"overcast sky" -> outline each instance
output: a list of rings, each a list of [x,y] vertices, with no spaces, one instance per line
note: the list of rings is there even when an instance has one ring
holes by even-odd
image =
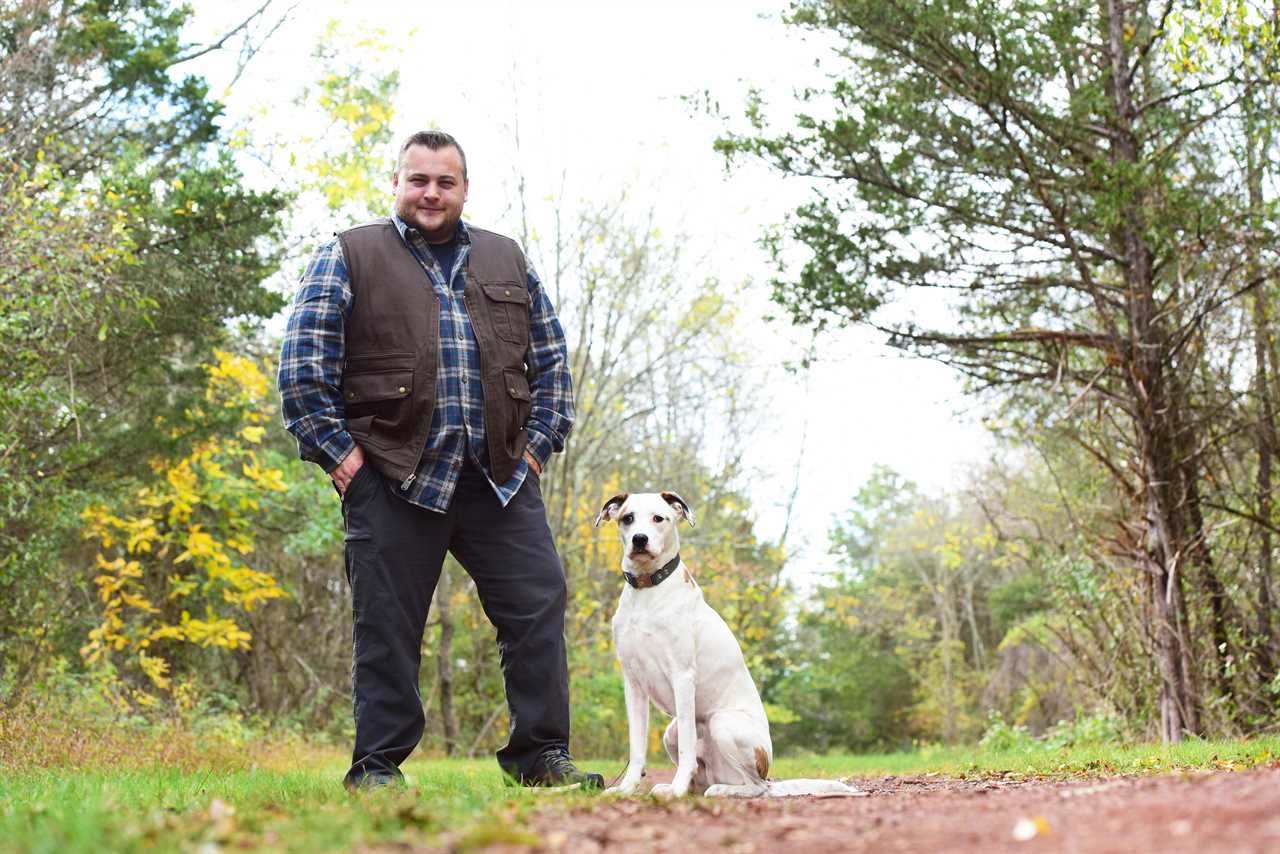
[[[809,190],[754,164],[728,174],[710,146],[724,124],[690,109],[680,97],[708,92],[729,115],[738,115],[747,86],[759,87],[779,107],[795,87],[821,79],[813,61],[827,53],[821,40],[802,38],[778,21],[781,6],[751,0],[614,2],[343,2],[304,2],[262,51],[227,101],[231,121],[252,121],[255,130],[278,132],[289,114],[288,103],[317,74],[311,51],[328,20],[384,28],[389,42],[401,48],[397,137],[433,124],[454,133],[467,149],[471,186],[466,217],[475,223],[512,231],[510,180],[517,171],[526,177],[533,200],[553,194],[570,205],[624,190],[637,210],[652,209],[667,234],[688,234],[689,251],[723,282],[755,282],[743,292],[752,339],[771,342],[760,357],[771,364],[796,358],[809,333],[753,319],[770,312],[765,285],[774,271],[757,242],[764,227],[778,222]],[[829,333],[821,340],[821,360],[805,379],[772,381],[774,404],[747,458],[758,472],[751,482],[759,536],[777,537],[798,461],[801,481],[790,533],[791,577],[804,584],[828,567],[827,531],[876,463],[889,465],[932,491],[958,483],[964,466],[989,454],[990,445],[954,375],[934,364],[901,356],[868,330]],[[199,29],[214,29],[254,9],[259,2],[195,0]],[[206,70],[217,89],[220,70],[215,61]],[[512,140],[519,129],[519,155]]]

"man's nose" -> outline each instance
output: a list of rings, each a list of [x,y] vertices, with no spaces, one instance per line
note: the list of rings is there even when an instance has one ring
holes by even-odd
[[[647,545],[649,539],[647,535],[642,533],[638,533],[633,535],[632,539],[633,549],[644,549]]]

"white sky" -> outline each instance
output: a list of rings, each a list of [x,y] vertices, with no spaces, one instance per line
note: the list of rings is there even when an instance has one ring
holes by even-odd
[[[763,343],[762,358],[768,365],[796,358],[808,341],[808,332],[752,319],[774,311],[765,293],[772,266],[756,241],[765,226],[776,223],[808,192],[804,185],[752,164],[727,175],[711,145],[723,124],[691,112],[680,97],[708,91],[730,117],[739,117],[747,85],[760,88],[779,106],[796,86],[820,80],[813,61],[827,53],[812,36],[807,41],[777,20],[781,6],[756,0],[613,2],[362,2],[319,0],[302,4],[256,59],[227,102],[229,117],[240,121],[266,107],[250,127],[278,134],[297,92],[317,75],[311,51],[329,19],[385,28],[389,42],[404,47],[396,137],[434,124],[456,135],[466,148],[471,182],[467,219],[511,233],[510,186],[517,168],[525,174],[534,201],[553,193],[568,203],[627,192],[638,212],[652,208],[665,233],[689,235],[688,251],[724,282],[754,282],[744,290],[746,334]],[[956,414],[974,408],[951,373],[936,364],[902,357],[867,330],[849,330],[824,336],[818,365],[803,379],[784,379],[772,371],[772,411],[749,453],[759,536],[777,537],[795,474],[800,434],[807,433],[790,541],[789,577],[803,584],[832,563],[826,553],[827,531],[876,463],[887,464],[931,491],[955,485],[964,466],[990,453],[991,443],[975,418]],[[196,0],[199,32],[241,18],[260,2]],[[512,140],[517,122],[521,141],[518,163]],[[217,65],[202,69],[218,87]]]

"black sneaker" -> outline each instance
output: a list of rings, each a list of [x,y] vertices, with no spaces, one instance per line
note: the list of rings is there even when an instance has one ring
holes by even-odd
[[[405,787],[405,781],[403,776],[384,773],[369,773],[354,778],[349,776],[344,779],[343,784],[347,791],[353,794],[383,789],[390,787]]]
[[[527,786],[544,786],[561,787],[578,785],[584,790],[594,790],[603,789],[604,783],[602,774],[585,772],[577,768],[566,749],[562,748],[553,748],[543,753],[541,759],[544,771],[539,775],[525,778],[520,781]]]

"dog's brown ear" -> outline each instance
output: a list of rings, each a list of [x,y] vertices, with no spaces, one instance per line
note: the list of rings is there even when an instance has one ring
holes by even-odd
[[[629,498],[629,493],[621,493],[612,497],[605,502],[594,522],[593,527],[597,527],[605,521],[613,521],[622,505]]]
[[[677,494],[673,492],[661,492],[661,497],[682,517],[686,520],[691,528],[696,526],[694,513],[688,503]]]

